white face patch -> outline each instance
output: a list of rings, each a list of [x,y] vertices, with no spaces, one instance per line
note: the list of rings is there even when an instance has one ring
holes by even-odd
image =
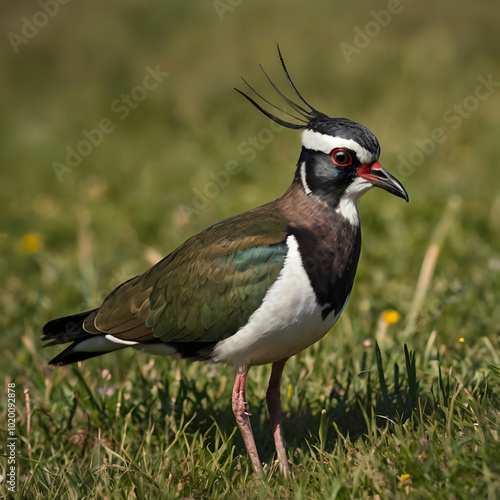
[[[302,134],[302,143],[305,148],[322,152],[329,155],[333,149],[340,148],[348,148],[355,152],[358,158],[362,164],[371,164],[378,159],[370,152],[354,140],[323,134],[307,129]]]
[[[336,212],[341,215],[355,225],[359,225],[359,215],[357,207],[357,203],[360,197],[373,186],[369,181],[358,176],[347,188],[340,200]]]
[[[356,177],[347,188],[342,198],[345,199],[350,199],[356,203],[363,194],[368,190],[374,186],[367,180],[361,177]]]

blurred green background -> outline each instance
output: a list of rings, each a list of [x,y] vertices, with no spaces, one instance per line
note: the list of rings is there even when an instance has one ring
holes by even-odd
[[[329,2],[224,0],[211,2],[90,1],[65,3],[10,2],[2,7],[1,25],[0,118],[0,343],[0,378],[21,376],[27,385],[35,365],[40,369],[57,350],[41,351],[40,329],[48,319],[94,307],[119,283],[141,272],[199,230],[219,220],[281,196],[291,182],[300,150],[300,133],[287,130],[269,132],[269,121],[232,89],[244,89],[241,75],[276,104],[281,105],[257,65],[261,64],[281,88],[286,88],[275,49],[279,42],[293,80],[310,104],[331,116],[344,116],[366,125],[377,135],[382,148],[380,163],[403,182],[410,196],[410,204],[374,189],[360,201],[364,245],[354,291],[343,318],[322,346],[347,353],[361,349],[364,340],[374,337],[382,310],[396,309],[402,317],[401,326],[390,331],[391,343],[410,339],[410,349],[423,350],[433,329],[437,332],[437,343],[460,355],[458,339],[463,336],[468,346],[480,346],[485,337],[498,347],[500,316],[500,144],[500,8],[496,2],[444,2],[390,1]],[[402,331],[413,301],[422,259],[451,199],[456,215],[441,246],[437,266],[416,322],[404,338]],[[64,164],[69,148],[74,148],[105,119],[110,129],[77,166],[56,176],[54,161]],[[239,167],[226,186],[214,188],[214,178],[236,162]],[[153,90],[140,88],[151,69],[167,73]],[[135,359],[135,353],[119,352],[88,366],[109,366],[111,362]],[[480,355],[477,363],[499,362],[491,350]],[[53,13],[44,17],[42,4]],[[128,94],[137,98],[124,106]],[[251,153],[248,144],[257,137]]]

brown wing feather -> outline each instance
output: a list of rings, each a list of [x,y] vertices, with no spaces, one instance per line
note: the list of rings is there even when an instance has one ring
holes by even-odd
[[[154,340],[152,329],[145,325],[145,320],[150,311],[149,296],[151,292],[151,288],[142,290],[139,276],[126,282],[113,291],[105,300],[100,308],[86,319],[84,323],[84,329],[90,333],[104,333],[111,334],[123,340],[143,341]]]

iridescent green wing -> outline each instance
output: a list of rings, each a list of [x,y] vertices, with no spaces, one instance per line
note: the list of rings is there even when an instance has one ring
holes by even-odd
[[[142,289],[152,288],[149,298],[150,311],[144,324],[153,330],[153,336],[165,342],[211,342],[221,340],[232,335],[247,322],[252,313],[260,306],[268,289],[275,281],[283,267],[287,251],[286,238],[286,221],[278,215],[253,211],[222,222],[213,226],[193,237],[145,274],[142,280]]]
[[[105,332],[123,340],[146,342],[158,338],[166,342],[213,342],[229,337],[248,321],[249,317],[261,304],[268,289],[276,279],[283,267],[287,249],[285,241],[287,224],[285,218],[276,212],[270,204],[215,224],[194,236],[144,274],[130,280],[119,287],[108,296],[101,307],[86,320],[84,327],[89,333],[99,334]]]

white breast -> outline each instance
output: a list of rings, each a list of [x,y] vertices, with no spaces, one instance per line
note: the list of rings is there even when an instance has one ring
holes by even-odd
[[[296,354],[316,342],[327,333],[337,320],[345,306],[338,312],[333,311],[323,320],[321,312],[326,306],[319,306],[307,274],[302,264],[297,241],[294,236],[288,236],[286,242],[289,248],[281,273],[267,292],[261,305],[250,317],[247,323],[234,335],[217,344],[212,357],[214,361],[234,364],[239,369],[255,365],[270,363]]]

